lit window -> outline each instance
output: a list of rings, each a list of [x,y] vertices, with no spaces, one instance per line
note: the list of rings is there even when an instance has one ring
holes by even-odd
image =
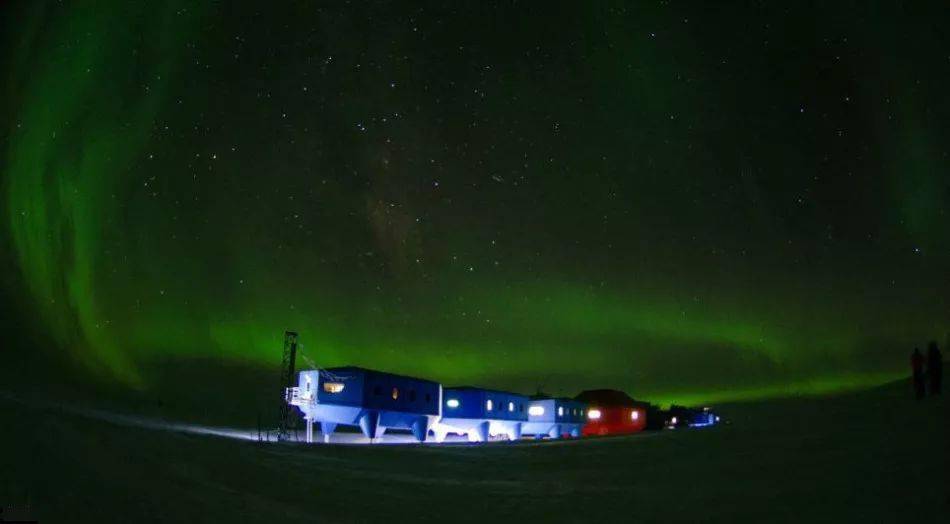
[[[391,395],[393,400],[397,400],[399,396],[399,392],[398,388],[394,387],[392,390],[392,394]]]
[[[533,406],[529,407],[529,415],[535,416],[539,416],[544,414],[544,410],[543,406]]]
[[[446,406],[450,408],[457,408],[459,405],[459,401],[456,399],[450,399],[446,401]]]
[[[490,399],[486,401],[486,408],[489,412],[490,411],[493,409],[493,403],[491,399]]]
[[[558,416],[563,416],[564,412],[564,408],[561,406],[559,407],[558,408],[558,412],[557,410]]]
[[[637,410],[633,410],[631,413],[631,419],[635,421],[639,419],[639,413]]]
[[[328,393],[341,393],[344,389],[344,384],[336,382],[325,382],[323,385],[323,390]],[[308,383],[308,389],[309,387],[309,381]]]
[[[673,416],[675,417],[672,417],[670,422],[671,422],[672,425],[676,425],[678,421],[677,417]]]
[[[509,412],[513,412],[514,410],[514,404],[513,402],[509,402],[508,404],[508,408]]]
[[[589,419],[596,420],[601,418],[601,411],[597,409],[593,409],[589,410],[588,415]]]

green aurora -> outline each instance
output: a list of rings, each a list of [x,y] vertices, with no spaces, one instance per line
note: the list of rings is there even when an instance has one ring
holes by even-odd
[[[802,8],[770,26],[771,11],[732,13],[710,8],[662,6],[626,11],[622,3],[525,12],[506,6],[408,13],[382,4],[359,14],[289,3],[285,12],[261,14],[235,6],[196,12],[188,2],[149,9],[116,2],[115,8],[5,6],[8,90],[2,177],[9,246],[37,324],[54,335],[58,354],[100,379],[148,390],[152,365],[164,359],[201,357],[274,367],[285,328],[300,331],[305,357],[320,366],[355,364],[460,383],[568,394],[582,388],[617,387],[643,398],[664,401],[718,401],[858,388],[901,376],[911,347],[950,332],[950,182],[946,124],[935,115],[950,114],[939,80],[950,77],[947,60],[929,47],[935,28],[918,28],[913,38],[877,31],[883,26],[913,27],[920,14],[879,8],[858,21],[844,22],[845,7],[828,7],[819,15]],[[931,68],[908,75],[902,58],[910,54],[932,59]],[[742,68],[776,62],[783,66],[747,79]],[[795,29],[819,18],[802,50]],[[499,18],[522,27],[516,36],[492,27]],[[724,41],[720,25],[751,30]],[[844,72],[830,66],[844,55]]]

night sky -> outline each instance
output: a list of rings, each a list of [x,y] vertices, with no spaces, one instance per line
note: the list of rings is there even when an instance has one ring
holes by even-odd
[[[22,1],[1,6],[3,93],[0,112],[3,246],[14,276],[7,279],[24,315],[55,338],[50,353],[95,378],[148,390],[156,361],[194,357],[266,367],[278,365],[283,330],[299,330],[305,362],[325,366],[352,364],[458,383],[572,394],[581,388],[618,387],[637,397],[662,401],[719,400],[870,385],[906,374],[909,351],[932,338],[944,341],[950,331],[950,52],[944,2],[745,2],[723,7],[717,2],[456,2],[410,7],[408,2],[159,2],[95,2],[95,8]]]

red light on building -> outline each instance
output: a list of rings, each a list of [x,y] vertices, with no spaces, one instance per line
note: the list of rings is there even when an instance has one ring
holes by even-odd
[[[638,404],[625,393],[613,390],[592,390],[583,392],[576,399],[588,403],[587,422],[582,429],[583,436],[627,434],[642,431],[646,426],[646,410]]]

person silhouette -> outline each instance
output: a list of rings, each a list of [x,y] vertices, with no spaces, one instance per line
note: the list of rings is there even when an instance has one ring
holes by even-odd
[[[924,373],[924,358],[919,349],[920,348],[915,348],[911,357],[913,384],[916,399],[921,399],[925,396]]]
[[[929,384],[930,395],[940,395],[942,383],[942,356],[937,346],[936,341],[930,341],[928,346],[927,357],[927,372]]]

